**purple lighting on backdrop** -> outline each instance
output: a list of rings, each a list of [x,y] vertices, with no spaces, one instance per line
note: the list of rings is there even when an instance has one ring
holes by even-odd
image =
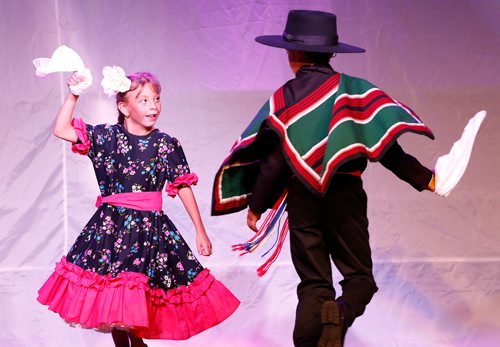
[[[367,79],[413,109],[437,136],[435,141],[408,134],[401,138],[402,146],[429,167],[450,148],[471,116],[481,109],[489,111],[473,151],[469,168],[454,193],[445,199],[426,193],[416,193],[380,165],[370,164],[363,177],[369,198],[369,216],[376,280],[380,288],[366,312],[351,328],[345,346],[365,347],[380,346],[496,346],[500,340],[500,246],[499,220],[500,200],[498,147],[500,91],[500,4],[495,0],[427,1],[369,0],[195,1],[151,0],[137,2],[2,0],[0,6],[1,29],[4,49],[0,53],[4,85],[0,112],[3,122],[0,128],[1,203],[0,265],[1,346],[91,346],[110,345],[111,336],[69,327],[35,300],[37,290],[95,210],[93,206],[98,190],[89,159],[78,157],[51,134],[54,118],[65,94],[65,74],[36,78],[31,59],[49,55],[62,43],[76,50],[94,74],[94,84],[80,100],[75,114],[91,124],[117,121],[115,104],[100,88],[101,70],[105,65],[120,65],[128,72],[153,71],[162,83],[163,110],[157,127],[180,140],[192,169],[201,179],[194,190],[203,218],[215,248],[214,256],[200,260],[243,301],[236,314],[220,325],[184,342],[148,341],[148,346],[290,346],[295,312],[297,276],[290,261],[288,245],[266,277],[258,279],[254,272],[261,260],[258,255],[239,258],[229,247],[251,237],[242,213],[218,218],[209,216],[213,176],[233,143],[271,93],[293,76],[284,50],[260,45],[253,40],[258,35],[282,33],[288,11],[296,7],[337,13],[340,40],[367,49],[365,54],[338,55],[333,61],[335,70]],[[164,198],[164,208],[192,248],[194,244],[194,230],[178,199]]]

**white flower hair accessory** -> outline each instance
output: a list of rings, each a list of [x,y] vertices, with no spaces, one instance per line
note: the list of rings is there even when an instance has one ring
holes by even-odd
[[[101,85],[104,89],[104,93],[111,97],[115,95],[119,92],[124,92],[129,91],[132,83],[130,79],[126,77],[124,70],[119,66],[105,66],[102,71],[104,76],[101,82]]]

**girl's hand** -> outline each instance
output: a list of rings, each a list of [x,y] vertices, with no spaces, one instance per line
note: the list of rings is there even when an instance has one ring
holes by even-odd
[[[88,89],[92,83],[92,76],[89,69],[87,68],[81,72],[75,72],[71,75],[67,81],[67,84],[72,94],[76,96],[80,95]]]
[[[77,72],[76,71],[72,73],[72,75],[68,78],[67,83],[67,84],[69,87],[78,85],[80,83],[84,81],[85,81],[85,76],[81,75]]]
[[[196,237],[196,241],[198,253],[200,255],[206,256],[210,256],[212,253],[212,245],[205,231],[201,232],[197,232]]]

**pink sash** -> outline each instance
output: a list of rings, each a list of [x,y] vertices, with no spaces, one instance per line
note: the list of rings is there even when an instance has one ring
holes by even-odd
[[[111,205],[145,211],[162,211],[162,192],[128,192],[126,193],[122,193],[114,194],[106,196],[98,196],[96,202],[96,207],[100,207],[102,203],[112,204]]]

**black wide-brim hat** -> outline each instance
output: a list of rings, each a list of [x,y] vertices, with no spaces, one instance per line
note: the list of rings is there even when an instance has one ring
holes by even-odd
[[[259,36],[254,39],[264,45],[292,50],[298,50],[323,53],[360,53],[365,52],[365,49],[340,42],[337,33],[336,18],[335,14],[320,11],[302,10],[291,10],[288,15],[285,29],[282,35],[269,35]]]

